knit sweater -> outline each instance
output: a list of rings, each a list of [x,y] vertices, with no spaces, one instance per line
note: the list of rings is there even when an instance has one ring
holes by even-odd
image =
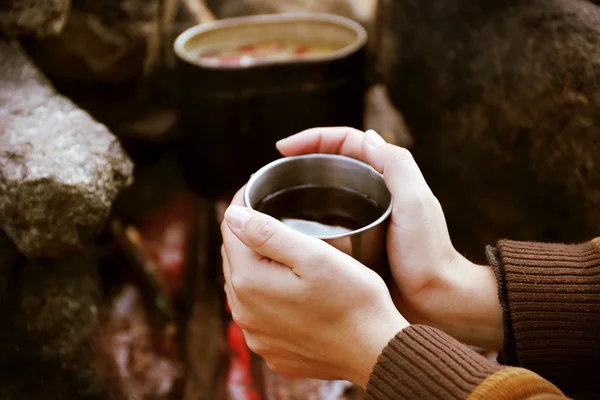
[[[498,360],[504,365],[491,362],[442,332],[427,326],[413,325],[399,332],[385,348],[373,370],[367,388],[367,399],[458,399],[521,400],[562,399],[567,398],[563,393],[571,394],[600,392],[600,277],[600,238],[590,242],[574,245],[548,244],[502,240],[495,248],[487,248],[488,259],[496,274],[504,321],[504,347]]]

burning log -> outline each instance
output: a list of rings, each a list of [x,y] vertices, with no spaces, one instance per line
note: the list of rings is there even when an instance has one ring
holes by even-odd
[[[114,199],[121,189],[131,183],[133,166],[116,139],[107,129],[70,101],[58,94],[15,44],[0,41],[0,226],[27,257],[56,257],[90,243],[104,223]]]
[[[3,0],[0,4],[0,32],[13,35],[26,34],[30,34],[42,36],[60,33],[66,22],[71,1],[69,0]]]
[[[185,353],[184,357],[187,363],[187,371],[184,400],[203,399],[220,400],[226,398],[224,390],[227,366],[227,343],[225,337],[227,320],[225,310],[225,300],[219,252],[220,240],[219,228],[216,219],[214,203],[199,198],[195,215],[194,244],[188,271],[187,282]]]
[[[121,379],[127,399],[148,399],[159,400],[177,398],[174,394],[174,389],[179,383],[182,367],[177,360],[177,346],[175,342],[177,331],[175,325],[169,324],[159,331],[153,330],[149,312],[145,308],[142,294],[133,286],[127,285],[120,290],[113,300],[109,320],[103,329],[107,338],[108,347],[118,367],[118,373]]]
[[[142,243],[142,239],[138,230],[132,226],[124,226],[120,220],[116,217],[110,220],[110,230],[116,241],[120,246],[131,263],[133,268],[142,279],[145,285],[149,290],[149,295],[152,299],[151,303],[153,310],[160,314],[165,322],[172,322],[175,314],[172,294],[167,282],[158,270],[158,266],[150,257],[147,253]]]

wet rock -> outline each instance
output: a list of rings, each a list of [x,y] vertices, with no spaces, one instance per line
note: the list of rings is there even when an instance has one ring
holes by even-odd
[[[0,32],[16,35],[23,34],[30,34],[42,36],[59,33],[66,23],[71,0],[3,0],[0,4]]]
[[[0,41],[0,226],[14,242],[20,251],[29,257],[55,257],[79,248],[93,240],[105,221],[113,201],[120,190],[131,183],[133,166],[116,139],[105,126],[97,122],[67,99],[57,94],[41,73],[33,66],[16,45]]]
[[[425,174],[444,207],[458,245],[470,255],[482,255],[482,246],[501,238],[573,241],[587,239],[596,234],[600,221],[600,68],[600,8],[590,2],[575,0],[524,0],[498,1],[454,0],[441,2],[434,0],[383,0],[380,5],[379,21],[382,35],[379,39],[380,64],[393,101],[403,114],[415,141],[414,152]]]

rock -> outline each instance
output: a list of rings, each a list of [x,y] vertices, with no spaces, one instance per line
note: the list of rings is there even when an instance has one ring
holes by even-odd
[[[57,94],[54,89],[27,59],[16,45],[0,41],[0,226],[14,242],[20,251],[29,257],[55,257],[79,248],[92,241],[103,225],[115,198],[121,189],[131,183],[133,166],[116,139],[105,126],[97,122],[67,99]]]
[[[111,131],[121,139],[134,142],[168,142],[177,139],[179,118],[176,94],[179,82],[174,71],[175,59],[173,45],[176,35],[196,23],[185,5],[177,0],[74,0],[69,19],[63,31],[59,35],[42,38],[22,38],[21,43],[35,63],[60,91],[97,119],[107,125]]]
[[[14,35],[25,34],[30,34],[41,36],[55,34],[59,33],[66,23],[71,0],[3,0],[0,4],[0,32]]]
[[[574,241],[588,239],[596,234],[600,221],[600,17],[600,8],[590,2],[577,0],[519,0],[503,1],[451,0],[442,2],[434,0],[382,0],[378,22],[383,33],[379,41],[382,70],[393,102],[403,114],[415,141],[414,153],[434,191],[444,206],[451,230],[461,250],[481,258],[484,244],[493,244],[500,236],[516,239]]]
[[[159,57],[159,0],[73,0],[68,21],[60,35],[26,40],[28,51],[44,73],[54,78],[76,83],[80,85],[88,85],[96,83],[113,84],[122,84],[131,81],[138,81],[152,70]]]
[[[13,271],[9,285],[8,301],[0,305],[0,317],[3,321],[0,336],[0,398],[4,400],[20,399],[25,400],[120,399],[121,390],[115,362],[104,345],[100,307],[100,290],[94,258],[86,251],[69,257],[47,261],[30,261]]]

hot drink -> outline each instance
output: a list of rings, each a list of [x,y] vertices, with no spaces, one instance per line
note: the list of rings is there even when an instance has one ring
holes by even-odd
[[[268,196],[257,204],[255,209],[276,218],[292,228],[306,234],[321,237],[348,233],[366,226],[374,222],[384,214],[385,210],[374,199],[356,191],[332,186],[318,185],[304,185],[282,190]]]

